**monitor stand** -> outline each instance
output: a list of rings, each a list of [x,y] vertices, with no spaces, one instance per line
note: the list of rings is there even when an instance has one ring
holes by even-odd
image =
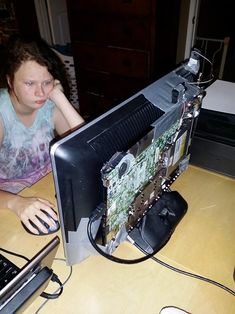
[[[176,191],[172,191],[168,192],[163,192],[160,198],[151,208],[134,229],[130,232],[127,239],[143,252],[148,254],[152,254],[158,251],[167,243],[175,229],[178,224],[183,217],[186,212],[188,207],[187,203],[181,195]]]

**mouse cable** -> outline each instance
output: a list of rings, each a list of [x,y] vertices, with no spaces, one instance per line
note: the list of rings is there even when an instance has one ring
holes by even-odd
[[[156,262],[163,266],[181,274],[191,277],[192,277],[196,279],[201,280],[214,285],[218,287],[235,296],[235,291],[222,284],[218,282],[200,275],[186,271],[183,270],[173,266],[159,259],[154,256],[150,257]],[[141,251],[145,254],[147,253],[142,250]]]
[[[73,268],[74,267],[70,266],[70,271],[67,277],[63,283],[62,284],[63,288],[67,282],[68,282],[72,275]],[[36,314],[38,314],[40,310],[44,307],[47,302],[51,300],[48,297],[39,307],[35,313]],[[66,262],[66,260],[62,258],[54,258],[54,261],[59,261]],[[53,293],[54,294],[58,293],[58,292],[60,288],[60,287],[56,289]]]
[[[3,248],[0,248],[0,251],[2,251],[8,254],[21,258],[26,260],[27,262],[31,260],[26,257],[26,256],[10,251]]]

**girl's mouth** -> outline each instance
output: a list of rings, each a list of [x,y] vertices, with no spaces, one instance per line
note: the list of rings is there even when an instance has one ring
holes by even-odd
[[[39,100],[34,102],[39,105],[40,105],[44,103],[46,101],[44,100]]]

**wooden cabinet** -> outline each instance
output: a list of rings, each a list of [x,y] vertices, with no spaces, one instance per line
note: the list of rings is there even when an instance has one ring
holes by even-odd
[[[157,40],[156,29],[157,14],[156,0],[81,0],[79,1],[67,0],[67,5],[73,56],[74,60],[79,97],[80,111],[83,116],[93,117],[102,113],[121,101],[130,96],[148,84],[156,75],[156,44]]]

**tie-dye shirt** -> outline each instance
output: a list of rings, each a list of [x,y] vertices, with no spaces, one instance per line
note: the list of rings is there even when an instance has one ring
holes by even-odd
[[[53,109],[55,105],[52,101],[47,100],[43,107],[38,110],[36,118],[32,126],[26,127],[19,119],[14,110],[7,89],[0,89],[0,118],[4,133],[2,145],[0,147],[0,189],[14,193],[17,193],[24,188],[31,185],[51,171],[51,167],[49,151],[49,144],[54,136]]]

